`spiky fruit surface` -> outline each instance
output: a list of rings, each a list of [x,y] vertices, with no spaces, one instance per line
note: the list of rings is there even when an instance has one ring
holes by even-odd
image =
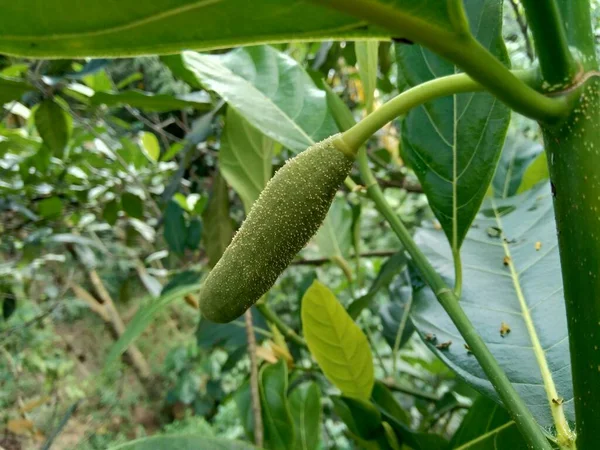
[[[203,316],[212,321],[223,323],[236,319],[269,290],[279,276],[320,227],[329,209],[336,192],[349,173],[355,159],[337,149],[332,142],[336,136],[332,136],[301,153],[287,162],[268,183],[224,254],[206,279],[200,293],[200,306]]]

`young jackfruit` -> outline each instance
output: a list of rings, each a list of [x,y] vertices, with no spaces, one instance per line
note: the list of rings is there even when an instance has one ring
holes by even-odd
[[[287,162],[269,182],[256,201],[246,219],[219,261],[207,277],[200,292],[200,308],[203,316],[212,321],[223,323],[233,320],[242,314],[269,290],[279,276],[320,227],[330,207],[336,192],[349,173],[354,161],[355,153],[346,148],[337,135],[312,146]]]

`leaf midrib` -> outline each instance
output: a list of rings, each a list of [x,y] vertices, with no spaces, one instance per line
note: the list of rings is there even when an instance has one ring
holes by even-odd
[[[521,308],[522,316],[532,343],[533,351],[536,358],[547,396],[549,406],[558,435],[568,437],[572,437],[572,433],[566,418],[562,404],[557,404],[552,401],[560,397],[546,358],[546,354],[542,346],[526,299],[522,289],[519,274],[516,269],[506,237],[503,231],[500,236],[505,254],[518,301]],[[492,198],[492,206],[498,228],[503,230],[502,221],[494,200]]]

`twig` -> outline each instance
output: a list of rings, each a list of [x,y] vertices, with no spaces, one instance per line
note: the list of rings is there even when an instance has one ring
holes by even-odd
[[[426,400],[434,403],[439,401],[440,399],[437,395],[431,394],[426,392],[420,391],[411,387],[399,385],[393,382],[394,381],[383,380],[383,382],[387,388],[393,391],[402,393],[408,395]]]
[[[245,318],[246,330],[248,345],[248,351],[250,362],[250,387],[252,408],[254,423],[254,431],[255,443],[257,447],[262,448],[264,440],[260,398],[259,394],[258,379],[258,368],[256,354],[256,342],[253,327],[252,311],[249,309],[244,313]]]
[[[128,105],[125,105],[125,109],[137,119],[143,123],[157,133],[162,137],[167,140],[166,143],[163,139],[163,144],[166,144],[168,146],[168,139],[176,142],[180,142],[183,140],[176,136],[166,131],[158,125],[145,117],[135,109]]]
[[[325,264],[332,262],[330,258],[318,258],[314,259],[306,259],[296,260],[291,263],[293,265],[304,265],[317,266]],[[382,250],[384,251],[379,251],[365,252],[360,254],[360,258],[387,257],[395,254],[400,250]]]
[[[261,313],[266,320],[274,324],[284,336],[288,338],[295,343],[303,347],[307,347],[307,345],[303,338],[301,337],[278,317],[265,303],[260,302],[256,304],[257,310]]]
[[[518,25],[525,40],[526,53],[531,63],[534,61],[535,57],[532,44],[529,36],[528,29],[528,25],[520,10],[520,5],[518,0],[510,0],[510,3],[514,11]]]

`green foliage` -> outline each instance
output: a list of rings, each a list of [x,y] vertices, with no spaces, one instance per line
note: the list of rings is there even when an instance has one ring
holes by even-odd
[[[371,351],[366,337],[360,329],[352,320],[330,290],[316,280],[303,296],[301,309],[303,328],[308,347],[326,376],[344,395],[359,399],[366,399],[370,396],[374,381],[374,371]]]
[[[276,364],[263,366],[260,371],[259,378],[260,395],[263,412],[264,425],[266,448],[271,449],[288,448],[292,448],[296,439],[296,431],[290,410],[287,395],[287,390],[288,386],[287,381],[288,376],[286,362],[282,359]]]

